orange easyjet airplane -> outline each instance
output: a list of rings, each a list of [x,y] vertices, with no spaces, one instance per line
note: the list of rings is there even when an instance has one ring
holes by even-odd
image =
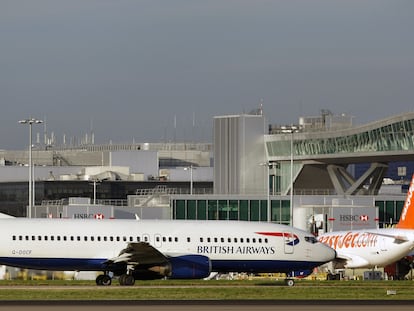
[[[356,230],[330,232],[318,236],[319,241],[326,244],[335,249],[337,253],[337,257],[333,262],[333,269],[350,268],[366,268],[383,267],[399,260],[409,254],[414,248],[414,201],[413,197],[414,189],[414,175],[413,175],[404,206],[401,216],[398,223],[395,228]]]

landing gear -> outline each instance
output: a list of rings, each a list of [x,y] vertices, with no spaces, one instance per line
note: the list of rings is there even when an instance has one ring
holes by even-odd
[[[106,274],[101,275],[97,276],[96,280],[96,284],[99,286],[110,286],[112,282],[112,280],[110,276]]]
[[[285,284],[290,287],[294,286],[295,283],[293,279],[288,279],[290,278],[286,279],[285,280]]]
[[[122,286],[133,286],[135,283],[135,279],[133,275],[129,273],[125,273],[119,276],[119,284]],[[106,273],[104,274],[98,275],[96,279],[96,284],[99,286],[109,286],[112,284],[112,280],[111,276]]]
[[[135,283],[135,279],[133,275],[129,274],[122,274],[119,278],[119,282],[121,286],[133,286]]]

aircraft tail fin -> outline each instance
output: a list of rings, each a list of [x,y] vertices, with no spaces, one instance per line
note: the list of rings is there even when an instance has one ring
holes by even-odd
[[[407,196],[404,205],[399,221],[396,226],[396,228],[403,229],[414,229],[414,196],[413,198],[414,190],[414,174],[413,176],[410,185],[410,186],[407,192]]]

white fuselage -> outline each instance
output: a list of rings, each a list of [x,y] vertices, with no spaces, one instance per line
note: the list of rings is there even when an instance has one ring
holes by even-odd
[[[208,257],[211,261],[212,271],[266,272],[291,271],[312,268],[332,260],[335,256],[335,251],[323,244],[315,241],[311,234],[288,226],[267,223],[219,221],[137,220],[85,220],[63,219],[14,219],[0,219],[0,264],[25,268],[55,270],[80,270],[103,271],[107,260],[116,257],[129,243],[140,242],[147,242],[166,256],[172,257],[187,254],[196,254]]]
[[[338,258],[344,259],[343,268],[363,268],[382,267],[395,262],[407,255],[414,247],[414,230],[408,229],[391,229],[382,229],[342,231],[327,233],[319,236],[318,240],[336,250]]]

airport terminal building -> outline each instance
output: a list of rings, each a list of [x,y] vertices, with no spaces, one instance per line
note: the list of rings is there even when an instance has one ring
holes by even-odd
[[[318,117],[300,118],[298,125],[282,126],[268,126],[262,114],[223,116],[214,118],[214,197],[183,198],[173,197],[173,218],[208,219],[237,219],[255,221],[270,221],[283,223],[309,230],[337,230],[361,227],[385,227],[397,222],[403,207],[407,186],[413,172],[411,164],[414,158],[414,144],[413,137],[414,113],[402,114],[361,126],[353,126],[351,117],[334,115],[325,113]],[[398,184],[391,186],[382,186],[384,177],[396,175],[398,170]]]
[[[414,151],[414,113],[406,113],[360,126],[353,126],[351,117],[334,115],[326,111],[316,117],[302,117],[296,125],[269,125],[261,110],[257,113],[214,117],[213,144],[138,143],[117,145],[49,146],[40,146],[33,151],[35,205],[31,214],[37,217],[71,217],[68,208],[83,208],[77,200],[63,201],[72,197],[88,197],[93,204],[112,204],[111,217],[127,217],[151,209],[155,212],[145,214],[152,218],[241,220],[280,222],[313,231],[363,227],[384,227],[397,222],[405,199],[404,191],[413,173]],[[0,187],[1,211],[18,216],[26,216],[28,198],[28,151],[2,151],[0,157],[2,161]],[[383,179],[392,176],[394,185],[384,186]],[[129,207],[130,213],[121,213]]]

